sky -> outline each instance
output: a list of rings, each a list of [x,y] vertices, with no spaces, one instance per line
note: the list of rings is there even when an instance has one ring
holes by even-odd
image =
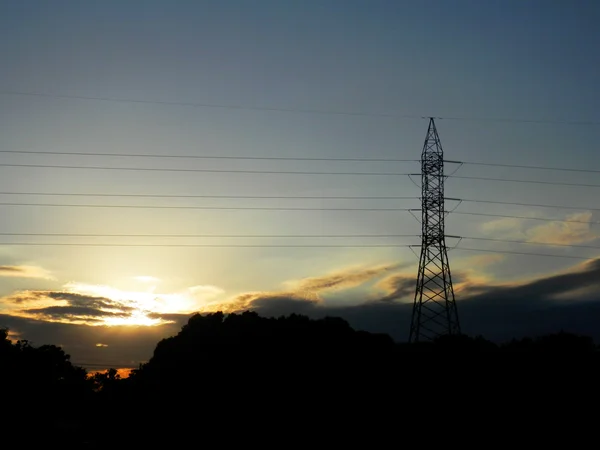
[[[193,312],[256,310],[268,316],[300,312],[311,316],[340,315],[357,328],[388,333],[399,341],[406,340],[418,260],[412,249],[398,246],[419,243],[420,224],[409,212],[372,210],[419,208],[419,176],[419,162],[429,117],[435,117],[446,159],[466,164],[446,164],[446,174],[485,179],[447,178],[445,196],[464,200],[447,204],[446,234],[464,237],[449,253],[463,331],[499,340],[566,329],[589,334],[597,333],[599,250],[577,246],[600,246],[598,188],[572,184],[599,184],[597,173],[475,165],[483,163],[600,170],[599,126],[600,32],[600,5],[595,1],[386,1],[374,0],[232,1],[57,1],[0,1],[0,212],[0,326],[10,327],[12,337],[63,346],[75,362],[91,367],[134,367],[149,358],[158,339],[175,334]],[[324,199],[324,197],[403,196],[392,200]],[[567,209],[520,206],[485,202],[524,203],[571,207]],[[363,158],[409,160],[393,162],[338,161]],[[209,159],[180,157],[207,156],[284,159]],[[109,156],[41,154],[45,152],[113,154]],[[318,197],[311,199],[246,198],[242,196]],[[546,182],[550,184],[495,181],[491,178]],[[400,237],[326,237],[376,234]],[[325,158],[333,161],[288,160],[284,158]],[[271,237],[226,237],[222,235],[267,235]],[[113,155],[162,155],[157,158]]]

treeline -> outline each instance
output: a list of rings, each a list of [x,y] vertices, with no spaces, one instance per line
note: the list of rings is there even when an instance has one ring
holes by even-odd
[[[51,345],[33,347],[26,341],[11,343],[6,330],[0,331],[0,383],[5,401],[4,433],[19,435],[32,441],[78,443],[83,446],[167,442],[173,444],[186,442],[187,433],[194,428],[243,422],[287,428],[292,425],[304,429],[303,421],[353,421],[360,417],[363,425],[391,420],[381,412],[391,409],[417,407],[435,399],[450,403],[480,396],[491,402],[502,402],[518,393],[542,400],[549,385],[556,402],[559,391],[577,378],[577,385],[570,385],[570,393],[586,388],[588,396],[593,394],[600,371],[600,351],[591,338],[563,332],[497,344],[480,337],[446,336],[430,343],[396,344],[388,335],[356,331],[340,318],[311,319],[297,314],[278,318],[264,318],[251,311],[240,314],[193,315],[177,335],[159,341],[151,359],[122,380],[115,369],[91,376],[83,369],[72,365],[68,356],[61,348]],[[25,432],[33,426],[40,432],[35,434]]]

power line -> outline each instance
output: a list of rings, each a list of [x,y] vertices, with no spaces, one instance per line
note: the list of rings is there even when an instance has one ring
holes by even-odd
[[[99,234],[77,233],[14,233],[0,232],[0,236],[57,237],[113,237],[146,238],[234,238],[248,238],[252,239],[275,238],[280,238],[284,239],[293,238],[313,238],[318,239],[329,238],[392,238],[419,237],[419,235],[411,234],[325,234],[318,235],[314,234],[221,234]],[[466,240],[472,240],[522,244],[554,246],[593,249],[600,249],[600,246],[582,245],[516,240],[463,236],[446,236],[450,238],[458,238]]]
[[[113,153],[81,152],[36,151],[14,150],[0,150],[0,153],[18,154],[55,155],[84,156],[119,157],[149,158],[195,159],[238,160],[259,160],[288,161],[320,161],[377,162],[419,162],[419,160],[411,159],[371,158],[350,158],[306,157],[277,157],[255,156],[234,156],[212,155],[179,155],[157,154],[135,154]]]
[[[583,257],[579,256],[567,255],[561,255],[538,253],[525,252],[511,251],[491,250],[485,249],[479,249],[460,247],[455,247],[451,250],[473,251],[476,252],[495,253],[517,255],[535,256],[542,257],[564,258],[569,259],[590,260],[590,261],[598,259],[598,258]]]
[[[494,238],[472,237],[465,237],[461,236],[460,239],[469,240],[487,241],[496,242],[509,243],[524,244],[546,246],[568,247],[575,248],[596,249],[600,250],[600,246],[583,245],[571,244],[566,244],[546,242],[527,241],[519,240],[496,239]]]
[[[550,205],[546,204],[521,203],[517,202],[492,201],[488,200],[462,199],[450,198],[445,199],[448,200],[453,200],[463,202],[465,202],[491,204],[511,205],[515,206],[536,207],[551,208],[556,209],[579,210],[600,211],[600,208],[583,207],[573,206]]]
[[[60,94],[53,94],[37,92],[9,91],[0,91],[0,95],[7,95],[41,97],[71,99],[123,103],[164,105],[200,108],[207,108],[231,110],[241,110],[309,114],[332,115],[367,117],[396,118],[425,119],[424,116],[404,114],[375,113],[352,111],[290,108],[259,106],[237,105],[230,105],[213,103],[193,102],[167,101],[124,98],[91,96]]]
[[[455,211],[451,214],[460,215],[485,216],[490,217],[511,218],[529,220],[545,221],[554,222],[577,223],[592,225],[593,224],[600,224],[600,222],[594,221],[586,221],[566,219],[549,218],[531,217],[523,216],[505,215],[482,213]]]
[[[512,164],[490,163],[475,162],[463,161],[444,161],[447,163],[453,163],[466,165],[485,166],[494,167],[515,168],[519,168],[535,170],[567,171],[568,172],[595,173],[600,173],[600,170],[585,169],[573,168],[561,168],[545,166],[524,165]]]
[[[430,119],[430,116],[410,114],[382,113],[349,111],[292,108],[244,105],[231,105],[214,103],[194,102],[168,101],[125,98],[45,93],[41,92],[13,91],[0,91],[0,95],[39,97],[98,101],[106,102],[179,106],[199,108],[208,108],[230,110],[241,110],[290,113],[349,116],[391,118],[426,119]],[[600,125],[599,121],[587,121],[516,118],[506,118],[454,116],[436,116],[433,118],[441,120],[511,123],[528,123],[558,125],[582,125],[595,126]]]
[[[235,170],[213,169],[166,168],[115,167],[95,166],[81,166],[59,165],[27,164],[12,164],[2,163],[0,166],[5,167],[36,168],[71,169],[94,170],[111,170],[134,171],[171,172],[185,172],[208,173],[232,173],[255,174],[281,174],[290,175],[294,174],[305,175],[342,175],[365,176],[407,176],[410,174],[404,173],[389,173],[367,172],[321,172],[307,171],[253,170]]]
[[[419,199],[419,197],[399,196],[273,196],[229,195],[181,195],[159,194],[120,194],[98,193],[60,193],[38,192],[0,192],[0,195],[20,195],[43,196],[66,196],[89,197],[128,197],[151,198],[199,198],[222,199],[287,199],[342,200],[398,200]]]
[[[382,172],[325,172],[303,171],[260,170],[228,169],[201,169],[179,168],[152,168],[130,167],[83,166],[57,165],[31,164],[15,164],[1,163],[1,167],[39,168],[62,169],[97,170],[145,171],[160,172],[184,172],[207,173],[237,173],[250,174],[317,175],[341,175],[364,176],[420,176],[421,174],[412,173]],[[523,183],[567,186],[590,187],[595,187],[600,188],[600,185],[594,184],[557,182],[533,180],[524,180],[501,178],[449,175],[447,178],[493,181]]]
[[[550,181],[528,180],[511,179],[503,178],[482,177],[470,176],[463,176],[451,175],[446,178],[466,179],[471,180],[480,180],[491,181],[508,182],[523,183],[565,186],[590,187],[600,188],[600,185],[596,184],[574,183],[556,182]],[[419,175],[417,174],[410,174],[413,175]]]
[[[45,207],[73,207],[96,208],[113,208],[136,209],[179,209],[202,210],[262,210],[285,211],[406,211],[418,211],[418,209],[406,208],[335,208],[325,207],[327,208],[309,207],[232,207],[210,206],[183,206],[161,205],[107,205],[85,204],[61,204],[39,203],[22,203],[0,202],[0,206],[22,206]]]
[[[413,247],[416,245],[400,244],[380,244],[347,245],[343,244],[338,245],[334,244],[315,245],[301,244],[296,245],[276,244],[234,244],[132,244],[110,243],[43,243],[21,242],[0,242],[0,246],[63,246],[86,247],[183,247],[206,248],[404,248]]]
[[[105,208],[128,209],[160,209],[205,210],[252,210],[275,211],[360,211],[371,212],[378,211],[401,212],[415,212],[421,210],[417,208],[346,208],[324,207],[245,207],[203,206],[184,206],[162,205],[135,205],[81,204],[66,204],[34,203],[0,202],[0,206],[15,206],[48,207],[85,208]],[[455,211],[446,211],[456,215],[466,215],[509,218],[544,221],[589,224],[600,224],[600,222],[553,218],[529,217],[525,216],[509,215]]]
[[[418,237],[418,235],[412,234],[367,234],[329,235],[292,234],[286,235],[274,235],[228,234],[89,234],[67,233],[10,233],[0,232],[0,236],[27,236],[46,237],[50,236],[61,237],[141,237],[180,238],[387,238],[410,237]]]
[[[0,192],[0,195],[47,196],[83,197],[132,198],[195,198],[218,199],[256,199],[323,200],[417,200],[421,197],[409,196],[288,196],[258,195],[226,195],[160,194],[99,193],[35,192],[6,192]],[[494,204],[518,206],[573,210],[579,210],[600,211],[600,208],[595,208],[584,206],[553,205],[543,204],[499,201],[474,199],[446,198],[449,201],[453,201],[488,204]]]
[[[278,245],[258,244],[254,245],[246,244],[119,244],[115,243],[108,244],[86,243],[0,243],[0,246],[4,245],[17,246],[62,246],[85,247],[183,247],[206,248],[411,248],[420,247],[420,245],[414,244],[395,244],[379,245],[375,244],[353,245]],[[558,255],[538,253],[479,249],[460,247],[454,247],[453,250],[475,251],[482,252],[499,253],[536,256],[575,259],[592,260],[596,258],[567,255]]]
[[[420,162],[419,160],[411,159],[381,158],[369,158],[365,157],[355,158],[333,157],[297,157],[251,156],[217,155],[194,155],[152,154],[113,153],[91,152],[40,151],[19,150],[0,150],[0,153],[11,154],[59,155],[76,156],[117,157],[174,159],[229,160],[248,160],[271,161],[320,161],[343,162]],[[445,163],[481,166],[512,168],[519,168],[535,170],[565,171],[569,172],[592,173],[600,173],[600,170],[573,168],[560,168],[556,167],[512,164],[444,160]]]

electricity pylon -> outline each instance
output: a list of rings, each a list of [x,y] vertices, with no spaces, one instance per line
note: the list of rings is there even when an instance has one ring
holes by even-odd
[[[432,340],[439,336],[449,334],[460,334],[460,328],[445,240],[444,178],[444,160],[442,147],[433,118],[430,118],[429,125],[421,157],[422,197],[422,240],[419,267],[411,323],[409,342]]]

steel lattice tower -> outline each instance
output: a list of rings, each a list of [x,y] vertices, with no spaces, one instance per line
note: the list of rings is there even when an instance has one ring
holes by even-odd
[[[409,342],[416,342],[433,339],[441,335],[450,334],[460,334],[460,328],[445,240],[444,178],[444,160],[442,147],[433,118],[430,118],[428,129],[421,157],[422,197],[422,239],[420,259],[410,332]]]

